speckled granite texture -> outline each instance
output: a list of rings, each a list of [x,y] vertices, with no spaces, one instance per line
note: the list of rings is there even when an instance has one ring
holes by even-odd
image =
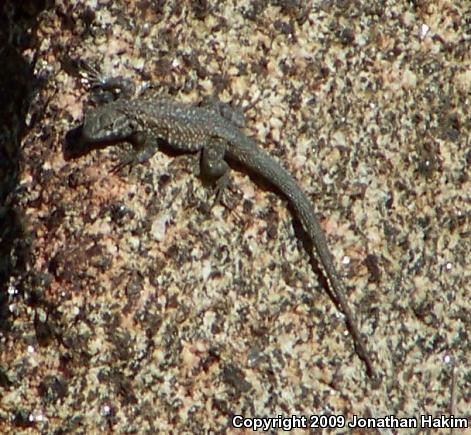
[[[470,101],[471,87],[471,14],[466,2],[440,1],[246,1],[208,2],[87,0],[79,2],[61,1],[39,17],[38,45],[23,54],[36,60],[36,74],[47,78],[32,107],[36,117],[22,143],[21,182],[13,202],[21,214],[28,248],[26,271],[12,275],[8,288],[8,326],[0,331],[0,433],[86,433],[227,432],[240,433],[230,425],[233,414],[256,417],[333,414],[346,417],[410,417],[452,415],[469,418],[471,398],[471,258]],[[274,190],[234,168],[229,207],[206,208],[211,192],[196,175],[197,158],[159,153],[148,163],[114,175],[110,171],[124,147],[109,147],[66,162],[63,151],[66,134],[79,124],[89,103],[86,84],[75,74],[74,61],[81,59],[100,68],[108,75],[123,75],[181,101],[196,102],[209,94],[243,107],[248,133],[294,174],[315,205],[338,269],[349,288],[348,300],[355,313],[382,380],[373,386],[355,352],[341,315],[330,299],[309,259],[296,221]],[[349,428],[334,428],[330,433],[350,433]],[[418,433],[418,429],[403,429],[400,433]],[[381,429],[387,435],[397,430]]]

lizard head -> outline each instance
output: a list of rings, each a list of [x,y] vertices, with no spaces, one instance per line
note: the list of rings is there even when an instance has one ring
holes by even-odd
[[[86,114],[83,124],[82,131],[82,138],[85,142],[94,143],[120,141],[130,138],[136,132],[136,127],[122,106],[122,101],[118,106],[113,102],[94,109]]]

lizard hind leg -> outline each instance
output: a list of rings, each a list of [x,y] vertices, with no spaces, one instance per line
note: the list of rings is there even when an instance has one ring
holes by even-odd
[[[200,102],[199,106],[206,109],[216,113],[234,126],[240,129],[244,129],[246,127],[246,123],[244,115],[242,111],[238,108],[234,108],[228,103],[223,102],[218,99],[214,97],[206,97]]]
[[[202,150],[200,169],[203,178],[213,181],[215,184],[215,199],[213,203],[213,207],[217,203],[222,202],[222,195],[229,182],[230,176],[230,167],[224,159],[226,150],[226,146],[221,140],[212,140],[210,144],[206,145]]]

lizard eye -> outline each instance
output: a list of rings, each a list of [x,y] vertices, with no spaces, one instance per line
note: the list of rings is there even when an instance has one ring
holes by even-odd
[[[138,148],[144,145],[146,141],[146,136],[142,131],[134,130],[130,137],[130,141],[135,148]]]
[[[114,121],[114,130],[119,133],[121,137],[131,137],[136,134],[137,128],[136,124],[132,121],[129,120],[127,116],[118,116]]]
[[[125,139],[132,135],[134,133],[135,129],[133,122],[129,120],[125,114],[118,113],[115,111],[111,111],[107,113],[103,113],[100,121],[103,129],[107,131],[107,135],[110,139],[114,139],[118,140]]]

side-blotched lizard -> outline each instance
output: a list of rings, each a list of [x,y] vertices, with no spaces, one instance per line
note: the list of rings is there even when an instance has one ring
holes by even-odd
[[[335,300],[345,315],[348,327],[353,337],[357,354],[364,361],[369,376],[375,376],[372,361],[367,351],[345,298],[345,288],[336,270],[324,235],[311,202],[290,173],[258,146],[253,139],[244,134],[239,125],[232,120],[217,107],[187,105],[164,98],[150,97],[129,98],[125,96],[104,104],[86,113],[81,133],[80,143],[100,145],[125,141],[132,144],[134,152],[123,164],[146,162],[158,149],[162,141],[171,149],[178,151],[192,153],[201,151],[201,173],[216,181],[218,199],[228,181],[229,171],[228,161],[237,162],[254,174],[261,176],[276,187],[287,198],[308,235],[315,249]],[[121,87],[117,79],[109,88]]]

